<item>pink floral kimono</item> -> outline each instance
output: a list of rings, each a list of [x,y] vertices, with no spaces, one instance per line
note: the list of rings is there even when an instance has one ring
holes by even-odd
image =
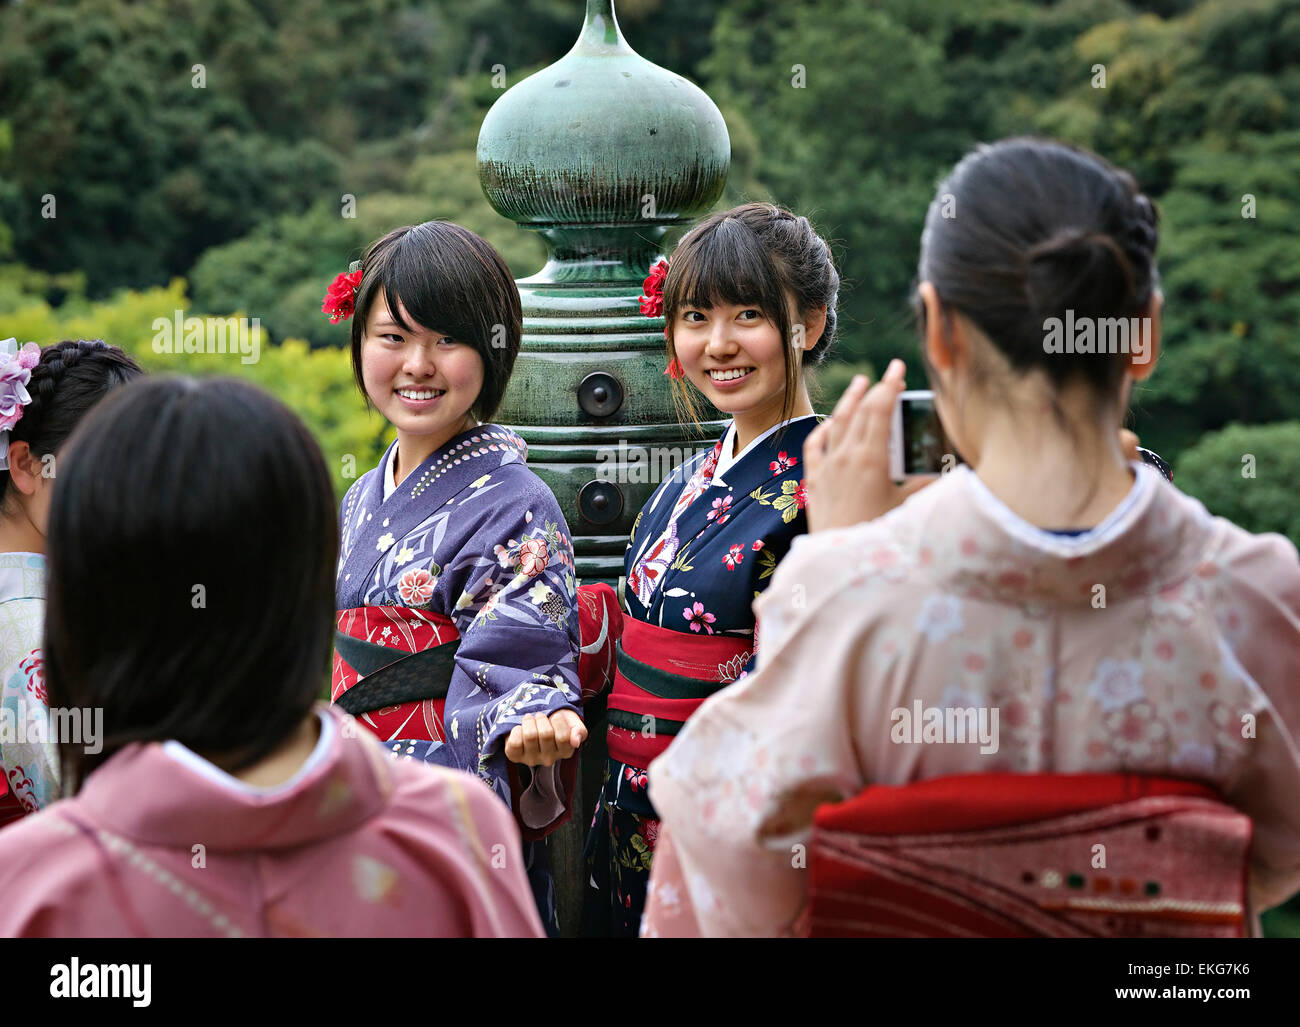
[[[875,522],[798,539],[755,606],[764,643],[758,671],[708,700],[650,769],[650,792],[663,821],[642,934],[775,935],[798,933],[807,895],[807,869],[801,857],[816,806],[853,796],[869,784],[901,784],[957,774],[1124,772],[1204,781],[1254,822],[1247,894],[1255,914],[1300,891],[1300,567],[1294,545],[1278,535],[1254,536],[1207,511],[1143,465],[1134,465],[1137,477],[1129,496],[1101,525],[1076,537],[1037,529],[1011,513],[968,468],[959,468]],[[972,710],[968,731],[951,731],[957,710]]]
[[[75,797],[60,801],[0,831],[0,936],[110,937],[281,936],[542,936],[542,928],[522,864],[519,833],[511,814],[486,785],[469,774],[391,757],[373,736],[340,710],[321,707],[321,738],[309,760],[292,780],[270,790],[249,787],[175,742],[130,745],[93,771]]]

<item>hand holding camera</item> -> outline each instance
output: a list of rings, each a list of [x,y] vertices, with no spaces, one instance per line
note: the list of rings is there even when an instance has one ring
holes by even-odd
[[[916,410],[907,413],[899,407],[905,391],[905,364],[896,358],[873,387],[864,375],[856,376],[839,400],[830,418],[818,426],[805,441],[807,511],[810,532],[850,526],[886,513],[933,480],[939,468],[914,474],[906,469],[909,465],[920,467],[916,459],[905,459],[907,449],[919,452],[924,448],[918,442],[908,446],[904,432],[893,430],[897,422],[919,429],[926,421]]]
[[[926,390],[905,391],[905,364],[894,358],[879,382],[872,386],[865,375],[856,376],[837,403],[831,416],[808,435],[804,448],[809,532],[850,526],[882,515],[962,461],[945,435],[934,408],[933,392]],[[1156,467],[1164,477],[1173,481],[1168,465],[1155,454],[1140,447],[1135,433],[1123,428],[1119,432],[1120,447],[1128,461],[1142,460]]]

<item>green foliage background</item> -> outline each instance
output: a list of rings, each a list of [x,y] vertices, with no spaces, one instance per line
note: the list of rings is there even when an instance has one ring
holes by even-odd
[[[618,17],[631,44],[646,57],[698,81],[721,106],[733,137],[733,170],[720,206],[769,198],[808,215],[833,244],[843,275],[840,348],[821,376],[821,405],[829,406],[855,371],[880,367],[894,354],[911,358],[910,380],[921,387],[909,302],[922,217],[939,177],[973,144],[1016,133],[1045,133],[1087,146],[1132,169],[1162,210],[1161,274],[1166,300],[1164,353],[1156,374],[1135,392],[1132,427],[1175,466],[1178,485],[1252,529],[1285,531],[1298,542],[1288,474],[1300,412],[1300,0],[869,0],[619,0]],[[243,374],[281,395],[306,417],[337,467],[351,454],[363,469],[381,445],[384,426],[365,414],[342,355],[348,328],[330,325],[318,308],[326,285],[371,240],[396,225],[441,216],[488,237],[519,277],[537,270],[545,255],[539,240],[488,208],[478,186],[473,149],[483,116],[501,92],[491,79],[498,64],[511,85],[569,50],[582,17],[582,0],[172,0],[0,3],[0,263],[0,334],[47,343],[61,337],[100,335],[137,353],[152,369]],[[171,317],[177,303],[189,313],[259,317],[271,343],[256,366],[226,358],[160,357],[149,350],[153,317]],[[1257,478],[1240,476],[1245,454],[1256,456]],[[55,197],[57,218],[42,217],[45,196]],[[355,217],[342,217],[344,195],[355,197]]]
[[[699,82],[723,109],[733,140],[733,170],[720,206],[769,198],[808,215],[832,242],[844,279],[838,359],[821,373],[822,406],[829,407],[854,372],[909,357],[911,385],[923,386],[908,307],[923,216],[938,179],[971,145],[1011,134],[1044,133],[1088,146],[1132,170],[1162,211],[1160,262],[1165,301],[1164,352],[1154,376],[1135,393],[1132,427],[1174,465],[1179,486],[1249,529],[1300,536],[1295,490],[1300,462],[1300,0],[619,0],[624,35],[643,56]],[[491,68],[504,66],[509,86],[568,51],[583,17],[582,0],[71,0],[43,3],[0,0],[0,336],[48,343],[64,337],[102,337],[135,353],[151,370],[242,375],[282,397],[307,420],[335,468],[339,489],[378,458],[386,425],[366,412],[350,378],[346,325],[331,326],[319,310],[326,284],[373,239],[396,225],[442,216],[488,237],[520,278],[538,269],[545,253],[538,239],[492,212],[478,186],[473,148],[484,113],[500,95]],[[261,360],[153,353],[153,320],[175,312],[258,317],[266,330]],[[344,194],[355,197],[355,219],[341,216]],[[42,217],[46,196],[56,199],[57,218]]]

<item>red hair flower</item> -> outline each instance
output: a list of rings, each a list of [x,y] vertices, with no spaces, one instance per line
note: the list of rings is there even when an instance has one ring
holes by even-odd
[[[669,270],[669,264],[667,260],[661,259],[651,268],[648,276],[643,283],[644,294],[640,298],[640,310],[643,315],[649,317],[658,317],[662,315],[663,307],[663,286]]]
[[[328,289],[322,307],[323,312],[330,315],[330,322],[334,324],[351,317],[354,311],[355,294],[361,282],[362,270],[357,270],[338,274]]]
[[[664,372],[664,374],[674,379],[681,379],[685,376],[683,367],[675,356],[669,363]]]

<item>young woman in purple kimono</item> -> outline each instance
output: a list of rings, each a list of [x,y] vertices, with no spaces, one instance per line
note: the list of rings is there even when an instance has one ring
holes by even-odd
[[[477,779],[461,772],[393,758],[356,721],[317,699],[330,658],[338,542],[333,490],[322,454],[306,427],[281,403],[242,382],[164,378],[127,383],[97,406],[61,452],[49,519],[46,681],[51,707],[60,710],[63,799],[0,831],[0,936],[243,937],[541,936],[542,928],[518,851],[520,835],[508,811]]]
[[[705,698],[742,676],[758,649],[751,603],[770,583],[773,571],[795,537],[805,532],[802,444],[817,422],[805,380],[805,369],[820,362],[834,341],[839,278],[828,246],[805,218],[769,204],[753,203],[711,216],[682,238],[667,272],[662,261],[647,280],[643,311],[665,316],[670,377],[685,422],[700,422],[699,398],[732,417],[721,439],[670,474],[637,516],[626,552],[625,620],[614,685],[608,703],[609,766],[586,848],[590,882],[585,913],[585,934],[636,936],[657,835],[658,817],[647,795],[647,769]]]
[[[397,430],[381,462],[350,487],[341,508],[341,552],[336,579],[337,625],[332,697],[398,754],[477,773],[512,810],[528,843],[526,856],[544,918],[554,930],[554,898],[540,840],[570,814],[577,750],[585,738],[578,675],[579,627],[572,547],[565,519],[550,489],[526,467],[526,445],[513,431],[488,421],[500,403],[521,342],[521,308],[517,288],[499,254],[479,236],[452,223],[436,221],[394,230],[371,246],[356,272],[338,277],[324,308],[336,318],[353,315],[351,350],[356,381],[367,402]]]

